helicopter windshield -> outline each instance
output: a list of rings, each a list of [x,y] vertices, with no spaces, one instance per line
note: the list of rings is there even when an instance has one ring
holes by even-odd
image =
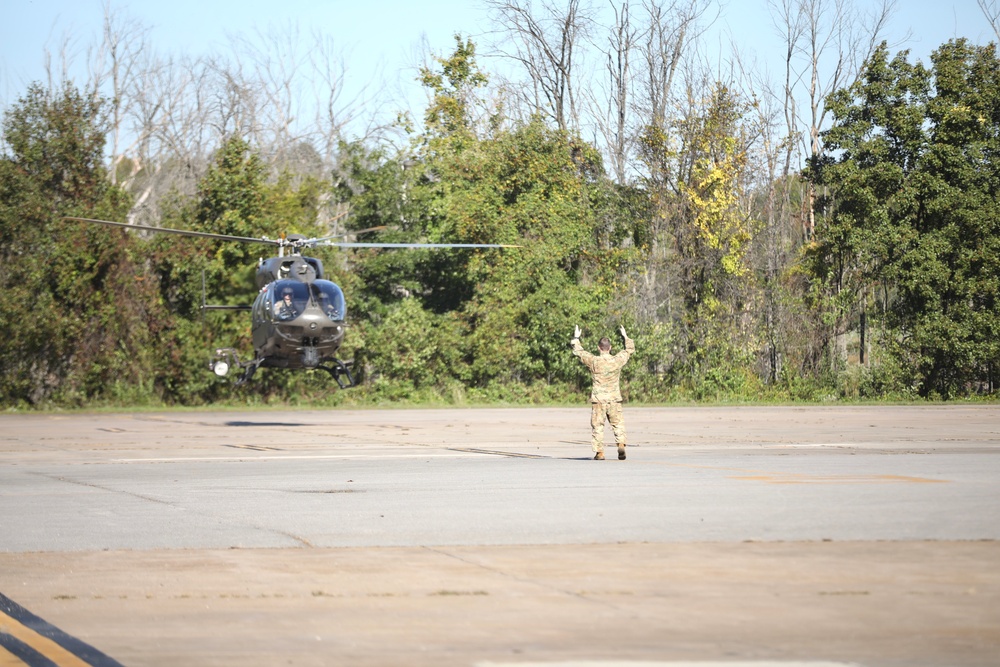
[[[313,297],[324,313],[330,320],[337,321],[342,321],[345,316],[345,301],[343,293],[339,286],[332,282],[325,280],[316,280],[310,286]]]
[[[282,280],[271,284],[272,297],[271,301],[273,305],[271,309],[275,320],[284,321],[295,319],[305,310],[309,301],[309,290],[307,284],[291,280]]]

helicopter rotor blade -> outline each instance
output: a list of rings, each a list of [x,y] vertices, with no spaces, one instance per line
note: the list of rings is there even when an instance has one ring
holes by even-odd
[[[349,242],[326,242],[314,244],[326,247],[357,248],[520,248],[520,245],[500,244],[473,244],[451,243],[379,243]]]
[[[151,226],[77,217],[64,217],[63,220],[70,220],[94,223],[134,230],[140,230],[161,233],[168,233],[180,235],[223,240],[256,243],[281,246],[285,243],[276,239],[245,237],[210,233]]]
[[[87,218],[66,216],[62,219],[94,223],[134,230],[139,230],[229,241],[256,243],[295,248],[320,246],[327,247],[357,248],[518,248],[523,246],[504,244],[421,243],[336,242],[331,240],[345,235],[340,235],[321,238],[288,240],[237,236],[151,226]],[[348,233],[357,234],[384,229],[384,225]]]
[[[387,229],[387,226],[383,225],[364,229],[345,232],[346,233],[317,238],[309,239],[303,242],[311,245],[315,245],[321,242],[327,241],[332,239],[341,238],[353,235],[355,236],[376,231],[381,231]]]
[[[318,238],[305,239],[297,242],[302,246],[311,247],[370,248],[383,248],[387,249],[394,248],[515,248],[522,247],[517,245],[495,244],[432,243],[352,242],[345,241],[335,243],[332,239],[385,230],[388,226],[383,225],[360,230],[352,231],[342,234]]]

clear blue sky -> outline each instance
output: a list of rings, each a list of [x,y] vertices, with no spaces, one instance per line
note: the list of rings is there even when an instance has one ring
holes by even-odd
[[[418,86],[412,81],[423,36],[436,53],[451,53],[454,32],[480,37],[489,27],[484,11],[476,0],[213,0],[112,0],[112,8],[150,27],[149,43],[160,53],[197,55],[225,47],[227,34],[251,34],[256,30],[295,22],[305,36],[315,27],[331,37],[346,54],[349,76],[369,81],[380,64],[386,86]],[[0,107],[20,97],[30,81],[43,79],[43,50],[58,52],[64,36],[72,32],[78,49],[98,41],[105,0],[0,0]],[[966,37],[980,44],[994,40],[994,34],[974,0],[900,0],[889,37],[896,39],[911,31],[913,39],[904,45],[918,58],[925,59],[936,46],[954,37]],[[723,0],[722,14],[713,29],[719,50],[728,48],[728,32],[736,42],[758,54],[758,62],[768,60],[776,40],[765,0]],[[594,0],[595,6],[606,7],[608,0]],[[769,67],[778,68],[781,62],[770,62]]]

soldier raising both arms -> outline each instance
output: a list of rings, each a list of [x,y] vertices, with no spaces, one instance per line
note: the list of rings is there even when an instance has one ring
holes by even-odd
[[[592,445],[596,460],[604,460],[604,450],[603,437],[605,420],[609,421],[613,430],[617,446],[619,460],[625,460],[626,434],[622,411],[622,397],[619,383],[621,370],[635,350],[634,340],[628,338],[624,326],[619,327],[626,348],[614,355],[610,355],[611,341],[606,336],[598,342],[599,355],[595,355],[585,350],[580,344],[579,340],[581,333],[579,326],[575,326],[574,336],[571,341],[572,351],[590,371],[592,375],[592,392],[590,398],[592,405],[591,425],[592,429]]]

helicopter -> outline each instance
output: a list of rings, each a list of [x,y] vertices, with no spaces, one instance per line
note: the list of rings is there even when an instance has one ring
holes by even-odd
[[[253,358],[242,360],[236,348],[216,348],[209,362],[209,369],[221,378],[235,372],[235,385],[241,385],[250,381],[259,368],[323,370],[329,373],[342,390],[356,385],[351,370],[352,361],[344,361],[336,356],[346,333],[346,299],[340,286],[324,278],[323,264],[319,259],[302,255],[303,249],[318,247],[361,248],[515,248],[520,246],[501,244],[453,243],[391,243],[334,241],[340,235],[312,239],[299,234],[281,234],[278,239],[236,236],[79,217],[64,217],[68,220],[118,227],[128,230],[153,232],[277,246],[277,255],[259,260],[254,278],[258,292],[251,306],[225,306],[204,304],[204,277],[202,310],[232,309],[251,310]],[[376,227],[354,233],[374,231],[385,227]]]

